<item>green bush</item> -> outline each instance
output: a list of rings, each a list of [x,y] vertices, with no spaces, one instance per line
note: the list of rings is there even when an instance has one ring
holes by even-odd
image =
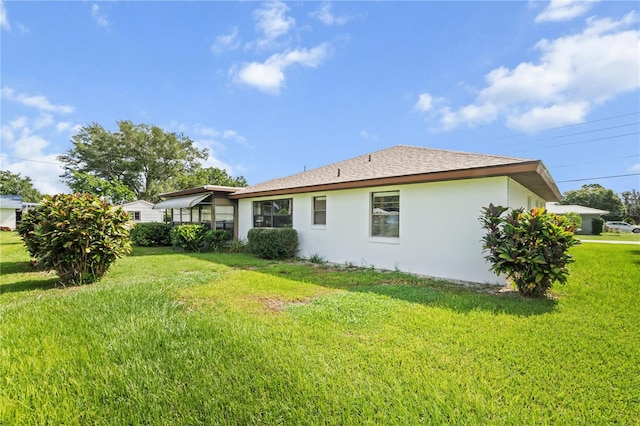
[[[172,228],[170,232],[171,240],[173,247],[182,249],[186,251],[191,251],[200,252],[204,247],[204,237],[207,229],[204,225],[196,224],[184,224]]]
[[[576,230],[582,227],[582,217],[580,214],[571,212],[564,215],[563,215],[567,220],[573,227]]]
[[[591,224],[592,222],[592,235],[599,235],[602,233],[604,224],[604,220],[601,218],[593,218]]]
[[[170,238],[171,225],[166,223],[154,222],[150,222],[148,223],[140,223],[135,225],[130,234],[132,243],[137,246],[171,246],[171,236]]]
[[[204,235],[204,246],[206,250],[219,251],[225,244],[225,243],[231,239],[231,235],[228,231],[220,229],[215,230],[208,230]]]
[[[544,208],[527,211],[520,209],[511,210],[505,217],[501,216],[508,208],[491,205],[484,209],[480,220],[484,229],[488,231],[483,240],[483,248],[488,254],[484,257],[492,263],[491,270],[498,274],[503,273],[514,282],[520,294],[527,297],[542,297],[555,281],[565,283],[569,274],[566,266],[574,260],[567,250],[580,242],[574,238],[572,225],[564,217],[547,213]]]
[[[254,228],[248,231],[248,251],[262,258],[269,259],[283,259],[292,258],[296,256],[298,249],[298,235],[296,230],[292,228]]]
[[[40,205],[24,214],[18,229],[28,251],[41,267],[48,270],[55,270],[62,285],[72,284],[77,285],[95,282],[103,276],[116,259],[125,255],[130,251],[129,234],[130,223],[128,214],[120,208],[113,207],[94,196],[87,194],[61,194],[53,196],[45,196]]]

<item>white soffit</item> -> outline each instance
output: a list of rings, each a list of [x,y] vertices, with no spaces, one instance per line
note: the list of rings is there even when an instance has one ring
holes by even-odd
[[[210,195],[210,193],[206,193],[204,194],[198,194],[192,195],[173,198],[163,201],[154,205],[153,209],[159,209],[182,208],[190,208],[196,205]]]

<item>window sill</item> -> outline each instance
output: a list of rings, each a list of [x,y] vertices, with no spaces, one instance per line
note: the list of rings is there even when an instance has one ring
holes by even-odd
[[[397,245],[400,244],[400,238],[398,237],[369,237],[369,242],[372,243],[389,244],[393,244]]]
[[[313,225],[312,224],[311,229],[318,230],[326,230],[326,225]]]

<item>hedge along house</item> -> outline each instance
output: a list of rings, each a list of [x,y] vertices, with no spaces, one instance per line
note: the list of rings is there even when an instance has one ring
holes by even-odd
[[[237,221],[237,201],[229,199],[229,195],[240,189],[236,187],[216,186],[208,185],[207,186],[192,188],[185,190],[162,194],[159,196],[166,199],[156,204],[153,208],[157,210],[163,210],[172,225],[189,224],[203,224],[213,229],[225,229],[233,237],[238,236]]]
[[[237,238],[246,238],[249,230],[255,227],[293,227],[298,233],[302,258],[318,254],[328,261],[402,271],[435,277],[470,282],[502,284],[504,279],[491,273],[482,253],[482,238],[485,234],[479,221],[481,209],[491,203],[516,208],[544,207],[547,201],[559,201],[560,193],[545,166],[537,160],[449,151],[400,145],[283,178],[272,180],[228,193],[228,201],[237,201]]]

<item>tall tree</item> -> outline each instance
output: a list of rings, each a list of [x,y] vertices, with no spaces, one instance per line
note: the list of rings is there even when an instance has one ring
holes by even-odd
[[[42,200],[43,196],[33,185],[33,183],[30,177],[23,177],[19,174],[14,174],[9,171],[1,170],[0,173],[0,194],[5,195],[20,195],[24,202],[31,202],[36,203]]]
[[[633,189],[630,191],[626,191],[621,194],[623,202],[625,209],[626,216],[632,218],[636,224],[640,224],[640,193]]]
[[[574,204],[609,211],[609,215],[603,216],[607,219],[621,219],[624,214],[624,207],[619,197],[610,189],[605,188],[598,184],[585,184],[581,189],[568,191],[564,193],[561,204]]]
[[[178,190],[208,185],[214,185],[236,187],[247,187],[247,181],[243,176],[233,177],[228,174],[226,170],[218,168],[210,167],[208,168],[201,168],[190,174],[186,174],[180,177],[176,180],[175,189]]]
[[[63,155],[59,156],[59,160],[65,165],[65,172],[61,177],[71,188],[76,177],[73,172],[87,173],[109,182],[119,181],[133,192],[138,199],[154,200],[158,194],[172,189],[170,183],[181,175],[197,170],[200,166],[199,161],[207,158],[206,150],[198,150],[191,139],[181,134],[166,132],[159,127],[142,124],[134,124],[130,121],[119,121],[117,132],[109,132],[96,123],[84,127],[72,137],[73,147]]]
[[[136,196],[128,187],[121,182],[117,180],[108,181],[97,177],[89,173],[75,171],[71,171],[73,178],[70,183],[70,187],[73,192],[86,193],[103,198],[107,198],[112,204],[121,204],[135,200]]]

